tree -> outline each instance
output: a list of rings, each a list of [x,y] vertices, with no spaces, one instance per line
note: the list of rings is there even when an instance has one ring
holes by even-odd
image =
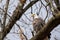
[[[45,22],[47,18],[50,10],[51,13],[52,11],[52,18],[45,24],[47,25],[43,25],[45,26],[38,32],[40,33],[36,33],[38,34],[31,39],[32,40],[39,40],[40,39],[41,40],[47,36],[59,23],[60,25],[60,20],[59,22],[60,18],[60,13],[58,9],[54,6],[52,0],[48,2],[48,3],[45,4],[47,5],[44,4],[45,2],[43,4],[42,0],[34,0],[30,1],[30,2],[24,9],[25,3],[27,3],[28,0],[24,0],[26,1],[22,4],[21,3],[20,4],[21,0],[19,0],[19,2],[15,10],[13,12],[11,17],[9,14],[8,15],[8,10],[10,3],[9,5],[10,0],[7,0],[6,3],[5,7],[4,5],[5,8],[0,10],[3,10],[4,13],[3,14],[4,19],[3,20],[3,24],[1,21],[1,26],[2,24],[1,28],[2,30],[0,32],[0,40],[3,40],[9,32],[10,32],[14,25],[15,23],[20,29],[20,27],[16,22],[22,17],[23,13],[30,22],[32,20],[28,19],[28,18],[24,13],[31,7],[31,13],[33,13],[32,10],[33,9],[32,6],[33,7],[35,3],[40,2],[41,4],[41,5],[38,12],[37,11],[38,16],[40,13],[40,9],[41,11],[42,6],[45,7],[47,14],[44,20]],[[6,25],[7,16],[9,16],[10,18],[8,23]],[[22,34],[25,36],[26,40],[28,40],[28,38],[24,35],[24,33]],[[28,25],[27,22],[26,24]],[[57,10],[57,14],[56,12]],[[49,27],[49,31],[48,29]],[[56,0],[53,0],[54,1]],[[1,2],[2,2],[2,1],[1,0]],[[37,7],[37,6],[36,5],[36,7]],[[47,8],[48,7],[50,8]],[[25,21],[24,22],[25,24]],[[47,32],[47,30],[48,30],[48,31]]]

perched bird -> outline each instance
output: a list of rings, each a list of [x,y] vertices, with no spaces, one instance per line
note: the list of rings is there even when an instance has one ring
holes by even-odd
[[[33,29],[35,32],[36,33],[40,32],[39,31],[45,24],[44,20],[36,14],[32,14],[33,20],[32,25],[33,23]],[[48,36],[47,35],[46,40],[48,40]],[[50,36],[50,35],[49,34],[49,36]],[[45,39],[44,38],[44,40],[45,40]]]
[[[38,16],[36,15],[38,14],[32,14],[32,16],[33,18],[34,16],[33,21],[32,25],[33,23],[33,28],[36,33],[42,28],[45,24],[44,20]]]

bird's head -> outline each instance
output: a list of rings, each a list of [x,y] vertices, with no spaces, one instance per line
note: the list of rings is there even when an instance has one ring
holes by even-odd
[[[35,20],[35,18],[39,18],[40,17],[36,14],[31,14],[31,18],[32,16]]]

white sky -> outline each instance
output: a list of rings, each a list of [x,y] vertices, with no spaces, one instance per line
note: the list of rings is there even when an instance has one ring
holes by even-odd
[[[57,27],[57,28],[54,29],[51,33],[52,33],[51,38],[50,40],[55,40],[55,37],[57,40],[60,40],[60,36],[59,35],[60,35],[60,26]],[[17,6],[18,2],[17,0],[12,0],[10,1],[10,5],[8,11],[12,13],[15,8],[15,6]],[[5,40],[20,40],[20,38],[19,38],[19,34],[12,34],[10,33],[7,35],[8,39],[5,39]],[[22,27],[24,29],[24,34],[26,34],[29,39],[31,38],[31,32],[30,31],[31,28],[33,30],[32,27],[28,27],[26,25],[24,25],[25,27],[24,28]],[[43,17],[43,20],[45,16],[47,15],[45,14],[46,12],[43,7],[41,11],[42,11],[42,16],[39,17]],[[5,2],[6,0],[3,1],[2,4],[0,4],[1,9],[2,7],[1,5],[5,5]],[[15,30],[18,30],[18,27],[16,25],[13,26],[16,28]],[[17,21],[18,24],[21,25],[23,24],[18,21]],[[37,12],[37,10],[33,10],[34,13],[36,13]],[[23,16],[25,19],[29,23],[29,21],[27,20],[26,19],[25,16]],[[29,13],[30,9],[27,12],[24,13]],[[12,27],[12,29],[11,32],[14,31]],[[35,5],[33,6],[34,9],[37,9],[34,7]],[[29,18],[30,14],[29,15],[27,15]],[[11,16],[12,14],[10,14]],[[25,31],[27,31],[26,33]],[[14,3],[12,4],[12,3]],[[39,4],[37,3],[37,4]],[[25,29],[25,28],[27,28]],[[37,5],[38,6],[38,5]],[[31,25],[30,25],[31,26]]]

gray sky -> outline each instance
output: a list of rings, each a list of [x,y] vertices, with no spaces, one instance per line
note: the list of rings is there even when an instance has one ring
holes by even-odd
[[[33,36],[31,35],[31,30],[33,30],[33,28],[31,26],[33,25],[29,25],[29,28],[28,25],[25,25],[24,23],[17,21],[17,24],[21,25],[24,31],[24,34],[27,35],[27,37],[30,39]],[[52,34],[51,34],[51,39],[50,40],[55,40],[55,37],[57,40],[60,40],[60,36],[59,36],[60,35],[60,29],[59,29],[60,28],[60,25],[54,29],[54,30],[51,32]],[[10,1],[9,9],[8,10],[9,12],[11,12],[11,14],[8,13],[11,17],[12,13],[17,5],[18,4],[18,0],[12,0]],[[19,38],[19,34],[10,33],[7,36],[8,39],[5,39],[5,40],[20,40],[20,38]],[[45,17],[46,16],[46,11],[45,11],[45,8],[42,8],[40,13],[40,17],[43,17],[43,20]],[[14,27],[15,27],[15,32],[17,32],[19,28],[15,24],[14,27],[12,28],[11,32],[13,32],[14,31]],[[2,7],[3,5],[5,5],[5,2],[6,0],[3,1],[2,4],[0,3],[0,6],[1,8],[4,8]],[[33,10],[33,13],[36,13],[38,10],[35,10],[36,8],[35,5],[33,7],[34,10]],[[26,19],[26,17],[23,15],[21,19],[24,17],[25,19],[23,19],[29,23],[29,21]],[[28,13],[30,12],[30,9],[29,8],[27,12],[25,12],[26,15]],[[38,6],[39,2],[35,4],[36,4],[39,10],[39,5]],[[30,14],[27,15],[30,18]],[[25,7],[28,4],[26,3]],[[46,22],[49,19],[47,18]],[[29,1],[27,1],[29,3]],[[50,15],[50,16],[52,16]],[[23,26],[25,26],[23,27]],[[43,1],[44,2],[44,1]],[[2,6],[1,5],[2,5]],[[51,17],[50,17],[51,18]],[[22,25],[23,24],[23,25]]]

